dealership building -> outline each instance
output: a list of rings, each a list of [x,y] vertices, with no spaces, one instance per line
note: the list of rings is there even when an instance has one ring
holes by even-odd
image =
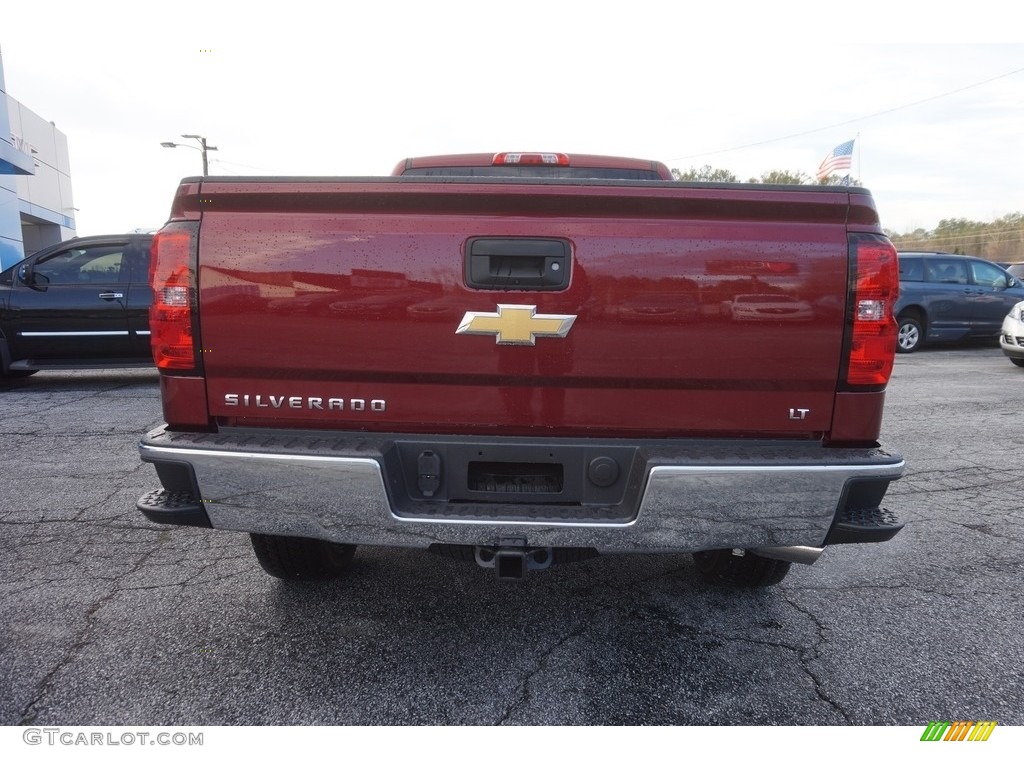
[[[0,269],[5,269],[37,250],[75,236],[75,225],[67,138],[56,127],[9,96],[4,82],[2,52],[0,52]]]

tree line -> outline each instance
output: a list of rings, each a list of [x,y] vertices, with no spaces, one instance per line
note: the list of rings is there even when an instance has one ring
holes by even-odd
[[[919,229],[901,234],[891,230],[884,230],[899,250],[940,251],[978,256],[995,262],[1011,262],[1024,261],[1024,213],[1016,211],[989,222],[974,221],[963,218],[943,219],[933,230]],[[828,186],[846,183],[844,176],[833,175],[821,181],[806,173],[772,169],[758,177],[749,178],[746,183],[765,184],[808,184]],[[672,168],[672,174],[677,181],[741,183],[740,179],[728,170],[705,165],[700,168],[691,167],[687,172]],[[851,177],[849,184],[857,187],[860,181]]]
[[[943,251],[978,256],[994,262],[1024,262],[1024,214],[1016,212],[998,218],[991,222],[979,222],[963,218],[943,219],[933,230],[917,229],[912,232],[900,234],[885,231],[899,250]]]

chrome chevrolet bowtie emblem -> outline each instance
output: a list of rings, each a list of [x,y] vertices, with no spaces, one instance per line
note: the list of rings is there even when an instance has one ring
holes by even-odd
[[[566,337],[577,315],[536,314],[536,305],[499,305],[497,313],[479,312],[466,312],[456,332],[457,334],[496,335],[496,344],[507,345],[535,345],[536,337],[547,337],[562,338]]]

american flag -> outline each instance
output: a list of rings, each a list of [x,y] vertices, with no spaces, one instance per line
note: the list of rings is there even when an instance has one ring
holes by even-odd
[[[836,170],[843,169],[848,169],[851,167],[853,148],[855,140],[850,140],[835,147],[823,160],[817,172],[817,179],[824,180]]]

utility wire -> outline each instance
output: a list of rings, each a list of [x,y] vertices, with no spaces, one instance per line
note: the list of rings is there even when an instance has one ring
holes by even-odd
[[[247,165],[230,161],[218,160],[221,165],[228,165],[241,168],[264,171],[277,174],[285,174],[287,172],[276,169],[272,169]]]
[[[915,232],[897,234],[896,238],[902,243],[912,242],[917,243],[930,243],[934,244],[945,243],[953,243],[967,239],[978,238],[987,239],[999,236],[1012,236],[1004,238],[1004,242],[1011,240],[1013,236],[1024,237],[1024,229],[1010,229],[1012,230],[984,231],[966,232],[959,234],[951,234],[939,236],[931,236],[927,234],[918,237]]]
[[[770,144],[809,135],[859,122],[913,107],[960,93],[1002,79],[1024,72],[1024,67],[947,92],[909,103],[883,110],[860,117],[805,131],[771,139],[719,150],[670,159],[668,162],[676,162],[726,153]]]
[[[211,159],[209,164],[212,166],[217,165],[226,175],[241,175],[236,173],[225,167],[224,163],[217,159]]]

